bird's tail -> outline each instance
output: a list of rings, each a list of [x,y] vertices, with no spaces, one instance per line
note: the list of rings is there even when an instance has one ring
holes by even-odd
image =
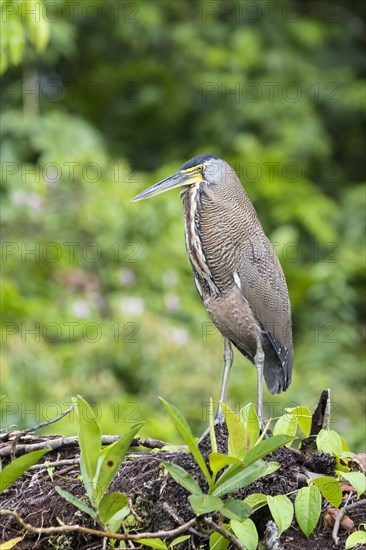
[[[287,390],[291,382],[292,362],[293,362],[292,351],[282,364],[281,361],[272,345],[269,343],[263,347],[265,357],[264,370],[264,376],[267,387],[271,394],[277,394]]]

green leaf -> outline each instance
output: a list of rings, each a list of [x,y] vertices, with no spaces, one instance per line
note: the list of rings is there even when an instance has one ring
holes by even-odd
[[[346,452],[350,452],[350,450],[345,440],[340,436],[340,438],[342,445],[342,451],[348,453]],[[353,456],[353,453],[352,454]]]
[[[90,516],[95,520],[97,516],[96,512],[85,503],[67,491],[56,485],[55,489],[57,493],[61,496],[68,502],[72,504],[79,509]]]
[[[76,408],[78,416],[79,430],[78,436],[79,444],[87,476],[89,483],[93,481],[97,471],[101,442],[101,436],[100,429],[93,410],[87,402],[79,395],[76,398]]]
[[[342,454],[342,441],[338,433],[333,430],[321,429],[316,438],[317,448],[322,451],[326,453],[333,454],[339,456]]]
[[[94,504],[94,499],[96,487],[96,484],[94,480],[90,480],[85,466],[84,457],[82,453],[80,455],[80,471],[82,479],[83,484],[87,494],[91,502]]]
[[[273,432],[273,436],[277,435],[282,434],[294,437],[296,436],[297,428],[297,420],[296,416],[291,413],[287,413],[280,417],[277,421],[274,427]]]
[[[17,458],[7,465],[3,469],[0,473],[0,494],[10,485],[17,479],[27,470],[39,460],[47,453],[53,449],[49,448],[35,451],[25,454]]]
[[[229,541],[219,533],[217,532],[213,532],[215,533],[212,533],[209,539],[209,549],[212,550],[225,550],[227,549],[229,545]],[[227,528],[230,526],[225,526],[223,527]]]
[[[245,456],[243,461],[245,466],[249,465],[284,445],[293,441],[293,436],[282,435],[276,435],[267,439],[261,441],[248,451]]]
[[[252,520],[249,518],[241,522],[235,520],[231,520],[230,524],[235,535],[241,543],[245,546],[246,550],[256,550],[258,543],[258,535],[256,527]]]
[[[221,403],[222,408],[225,416],[225,419],[228,431],[228,452],[229,456],[236,457],[243,456],[246,449],[246,436],[243,423],[242,422],[239,415],[234,413],[226,403]]]
[[[128,500],[126,496],[122,493],[118,492],[111,492],[104,495],[101,499],[99,503],[98,510],[98,517],[100,522],[105,526],[111,517],[112,518],[114,515],[128,504]]]
[[[113,515],[106,523],[106,525],[107,529],[114,533],[118,531],[121,526],[122,521],[130,514],[130,509],[128,505],[126,505]]]
[[[366,545],[366,531],[362,531],[360,530],[353,533],[346,539],[345,546],[345,550],[349,550],[353,548],[358,545]]]
[[[361,472],[335,472],[338,474],[349,481],[356,491],[357,492],[357,496],[359,499],[361,495],[365,492],[366,492],[366,475]]]
[[[188,499],[196,515],[200,515],[208,513],[219,510],[223,507],[223,501],[218,497],[214,496],[205,494],[199,495],[189,495]]]
[[[247,518],[251,515],[253,511],[251,507],[243,501],[234,499],[226,499],[223,501],[224,505],[220,511],[223,515],[229,519],[233,519],[235,520],[242,521]]]
[[[242,408],[239,413],[239,416],[242,420],[246,439],[245,448],[246,451],[253,447],[257,441],[259,436],[260,428],[259,420],[257,414],[256,410],[253,404],[249,403]]]
[[[265,495],[261,493],[252,493],[245,498],[244,501],[247,504],[252,508],[253,512],[256,511],[262,507],[267,505],[267,495]]]
[[[23,17],[25,16],[27,23],[29,35],[31,40],[35,45],[38,51],[43,51],[48,43],[50,32],[50,25],[48,20],[44,16],[43,8],[41,3],[36,0],[27,0],[28,5],[29,4],[28,8],[23,15]],[[31,14],[37,14],[34,16],[26,17],[28,13]]]
[[[276,495],[274,496],[268,496],[267,499],[268,506],[275,522],[279,530],[279,537],[287,529],[290,527],[294,514],[294,510],[293,505],[291,501],[287,496],[283,495]]]
[[[158,538],[154,539],[153,539],[142,538],[135,541],[149,547],[160,550],[168,550],[168,547],[165,542]]]
[[[212,479],[205,462],[194,440],[194,438],[190,428],[186,420],[181,412],[162,398],[160,398],[161,402],[168,413],[172,421],[180,434],[184,440],[209,484],[209,486],[212,482]]]
[[[333,477],[327,476],[321,476],[311,480],[311,484],[312,483],[317,486],[325,499],[336,508],[338,508],[342,501],[342,492],[339,481]]]
[[[215,429],[214,422],[214,406],[212,398],[210,398],[209,420],[210,440],[212,452],[217,453],[217,445]]]
[[[97,477],[96,476],[97,488],[97,492],[95,496],[98,502],[108,488],[116,474],[131,444],[131,443],[139,429],[143,426],[143,423],[138,423],[122,436],[118,441],[107,447],[107,449],[103,449],[103,455]]]
[[[318,488],[314,486],[304,487],[299,490],[295,500],[295,515],[300,528],[308,538],[317,525],[321,511],[321,494]]]
[[[184,541],[190,538],[190,535],[183,535],[179,537],[178,537],[172,541],[169,545],[169,549],[170,549]]]
[[[188,473],[185,469],[176,464],[164,462],[162,464],[164,467],[176,481],[191,493],[197,495],[202,495],[202,491],[198,484],[192,476],[192,475]]]
[[[0,550],[10,550],[16,546],[16,544],[17,544],[23,540],[24,536],[20,537],[17,537],[0,544]]]
[[[241,464],[242,462],[240,459],[232,457],[219,453],[212,453],[209,455],[209,459],[210,467],[213,473],[216,474],[223,468],[231,464]]]
[[[227,475],[227,471],[222,475],[216,483],[212,492],[212,495],[220,497],[228,493],[235,492],[251,483],[265,474],[267,467],[266,463],[263,461],[258,461],[237,473],[237,470],[232,470],[233,475],[228,477]],[[234,468],[238,468],[235,464]]]
[[[304,406],[298,406],[293,408],[286,408],[285,411],[292,413],[296,417],[298,425],[307,438],[310,434],[311,430],[312,416],[311,412],[309,408]]]
[[[266,462],[266,466],[267,466],[265,473],[262,475],[268,475],[274,472],[279,469],[280,466],[279,463],[275,462],[276,461],[272,461],[270,462]]]

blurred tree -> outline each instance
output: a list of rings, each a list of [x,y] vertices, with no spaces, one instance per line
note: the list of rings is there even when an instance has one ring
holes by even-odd
[[[285,395],[268,398],[268,413],[278,415],[288,401],[310,405],[323,387],[332,387],[335,422],[343,422],[349,443],[361,446],[364,434],[356,421],[364,411],[365,384],[362,337],[365,326],[362,287],[364,272],[364,133],[365,104],[364,3],[251,2],[179,1],[43,1],[34,13],[32,2],[7,1],[2,4],[4,73],[1,85],[3,108],[1,131],[3,222],[3,344],[3,391],[15,402],[63,402],[71,393],[82,392],[88,399],[118,401],[121,394],[146,406],[157,434],[164,437],[154,409],[161,393],[199,421],[209,397],[218,395],[221,359],[220,337],[209,322],[194,287],[184,247],[182,212],[175,192],[145,204],[131,205],[128,201],[143,188],[167,175],[197,152],[217,153],[234,166],[258,210],[259,216],[278,253],[286,273],[294,312],[295,368],[293,385]],[[243,403],[255,396],[255,374],[248,363],[236,356],[229,399]],[[18,408],[12,421],[32,423]]]

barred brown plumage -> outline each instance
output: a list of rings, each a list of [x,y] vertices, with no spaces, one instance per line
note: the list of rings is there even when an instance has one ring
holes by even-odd
[[[293,358],[291,311],[286,281],[280,264],[271,243],[266,237],[253,206],[234,170],[223,160],[214,155],[204,154],[195,157],[183,165],[176,173],[139,194],[133,201],[141,200],[175,187],[184,186],[181,196],[183,203],[185,223],[186,246],[198,291],[213,322],[225,338],[225,366],[220,401],[225,401],[228,378],[232,363],[231,341],[256,367],[258,379],[258,415],[263,425],[262,406],[262,374],[271,393],[279,393],[287,389],[291,381]]]

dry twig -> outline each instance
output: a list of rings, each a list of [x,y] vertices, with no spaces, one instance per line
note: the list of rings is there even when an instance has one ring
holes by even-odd
[[[95,536],[114,539],[116,540],[137,541],[142,538],[150,538],[148,539],[162,538],[160,539],[175,537],[184,533],[190,529],[196,522],[196,518],[194,518],[177,528],[167,531],[163,530],[155,532],[149,532],[127,535],[114,533],[107,531],[99,530],[81,526],[77,524],[72,525],[66,524],[55,527],[36,527],[26,522],[14,511],[7,509],[0,509],[0,516],[5,516],[9,515],[15,518],[18,523],[26,530],[40,535],[61,533],[68,532],[80,532]]]
[[[355,502],[350,504],[346,503],[339,511],[335,519],[335,521],[332,533],[332,537],[334,541],[334,542],[337,546],[339,544],[339,540],[338,533],[343,516],[350,510],[355,509],[353,508],[361,507],[366,505],[366,500],[359,500]],[[350,495],[347,501],[347,503],[350,497]]]
[[[215,531],[219,533],[225,538],[231,542],[238,550],[246,550],[246,549],[240,542],[235,535],[226,530],[223,526],[217,524],[210,518],[205,518],[204,522],[212,531],[213,532]]]

